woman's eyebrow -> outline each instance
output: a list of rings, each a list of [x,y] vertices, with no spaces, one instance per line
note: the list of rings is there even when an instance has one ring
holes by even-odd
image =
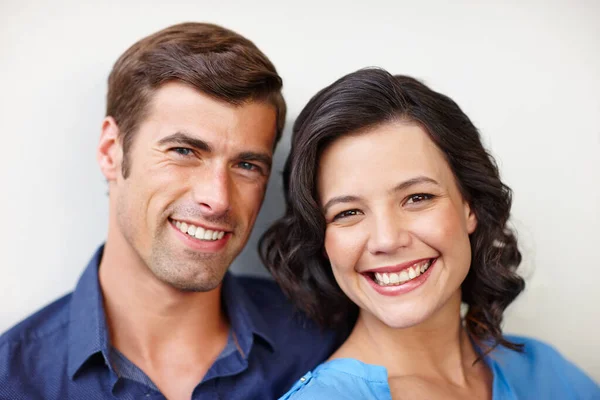
[[[426,183],[430,183],[439,186],[439,183],[435,180],[426,176],[417,176],[419,177],[412,178],[404,181],[400,183],[390,190],[391,193],[402,191],[407,189],[418,184]]]
[[[424,176],[417,176],[419,177],[412,178],[402,182],[395,186],[389,191],[393,193],[404,190],[418,184],[427,183],[435,184],[439,186],[439,183],[435,180],[431,178]],[[327,201],[322,208],[323,212],[326,213],[330,207],[336,204],[343,203],[348,203],[358,201],[360,200],[360,197],[352,195],[343,195],[334,197]]]
[[[330,207],[336,204],[343,203],[348,203],[358,201],[360,198],[356,196],[348,195],[344,195],[346,196],[337,196],[332,198],[326,202],[326,204],[321,208],[323,209],[323,213],[326,213]]]

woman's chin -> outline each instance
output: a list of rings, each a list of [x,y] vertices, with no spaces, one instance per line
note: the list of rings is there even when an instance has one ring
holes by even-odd
[[[416,326],[426,321],[429,316],[428,312],[417,310],[404,311],[381,309],[374,313],[373,312],[373,317],[377,318],[381,323],[390,328],[395,329],[404,329]]]
[[[371,320],[376,319],[382,324],[393,329],[405,329],[432,322],[438,324],[433,320],[440,321],[447,321],[455,318],[460,318],[460,290],[457,290],[455,295],[445,300],[438,298],[437,301],[431,296],[425,297],[421,297],[415,301],[403,302],[399,304],[381,304],[375,307],[362,308],[362,312]]]

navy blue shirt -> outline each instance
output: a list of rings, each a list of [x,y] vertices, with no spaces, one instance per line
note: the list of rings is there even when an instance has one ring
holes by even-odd
[[[110,344],[98,278],[98,268],[102,255],[102,246],[91,260],[79,281],[74,292],[63,297],[28,318],[0,336],[0,399],[46,399],[165,399],[146,375]],[[191,399],[274,399],[284,394],[298,378],[324,360],[341,343],[331,332],[323,332],[297,314],[274,283],[264,279],[235,276],[227,272],[223,282],[222,300],[232,326],[231,338],[234,334],[242,351],[238,351],[232,339],[195,389]]]

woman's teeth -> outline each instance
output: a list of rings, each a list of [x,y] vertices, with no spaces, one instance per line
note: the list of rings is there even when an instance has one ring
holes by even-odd
[[[175,221],[175,225],[180,231],[198,239],[202,240],[211,241],[222,239],[225,234],[225,231],[215,231],[206,229],[189,224],[185,223],[186,222]]]
[[[374,280],[378,285],[383,286],[396,286],[400,285],[417,277],[424,273],[430,266],[432,261],[431,259],[416,264],[398,273],[374,273]]]

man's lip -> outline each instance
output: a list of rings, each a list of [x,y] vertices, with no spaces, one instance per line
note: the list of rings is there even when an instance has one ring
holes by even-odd
[[[207,253],[217,253],[223,250],[231,238],[233,234],[229,233],[224,234],[222,238],[214,240],[202,240],[181,231],[176,225],[174,221],[170,220],[169,224],[172,228],[174,230],[174,234],[181,239],[183,243],[191,249],[198,252]]]
[[[186,223],[186,224],[204,228],[206,230],[218,231],[222,231],[226,233],[230,233],[231,231],[230,229],[218,227],[212,227],[201,223],[190,221],[185,219],[169,218],[173,223],[177,222]]]
[[[419,263],[429,260],[434,260],[438,257],[428,257],[426,258],[418,259],[399,264],[391,266],[388,266],[377,268],[367,270],[360,272],[363,274],[386,273],[390,273],[399,272],[412,266]]]

